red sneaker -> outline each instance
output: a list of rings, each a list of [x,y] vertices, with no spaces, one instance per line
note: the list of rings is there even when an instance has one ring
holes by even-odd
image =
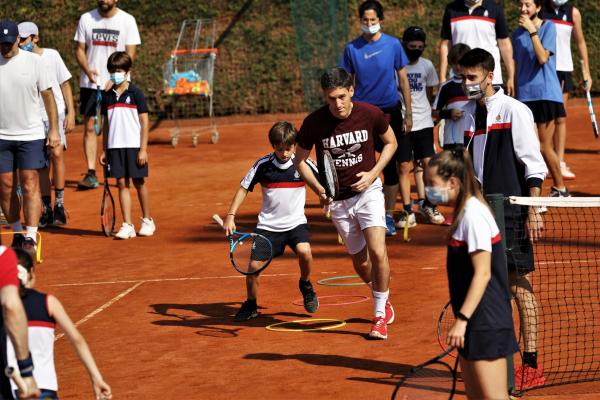
[[[545,384],[545,378],[542,370],[539,366],[536,370],[530,366],[526,365],[518,367],[515,371],[515,385],[516,389],[520,391],[542,386]]]
[[[391,324],[393,323],[395,319],[395,315],[394,310],[389,300],[386,301],[385,312],[385,321],[387,325]]]
[[[369,337],[373,339],[380,339],[382,340],[387,339],[387,325],[384,317],[375,317],[373,320],[370,333],[369,332]]]

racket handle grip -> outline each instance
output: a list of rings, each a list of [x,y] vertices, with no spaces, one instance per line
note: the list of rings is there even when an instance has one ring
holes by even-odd
[[[214,214],[212,217],[213,220],[223,228],[224,224],[223,220],[222,219],[218,214]]]
[[[326,204],[323,208],[323,210],[327,219],[331,219],[331,208],[329,204]]]
[[[21,376],[15,368],[8,366],[5,370],[5,375],[14,382],[18,389],[18,390],[21,394],[29,392],[26,384]]]

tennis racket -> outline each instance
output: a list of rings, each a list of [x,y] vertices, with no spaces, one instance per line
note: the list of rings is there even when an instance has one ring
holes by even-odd
[[[112,236],[114,230],[116,218],[115,217],[115,209],[114,200],[109,187],[108,176],[108,165],[104,165],[104,187],[102,200],[101,207],[101,225],[103,234],[107,237]]]
[[[269,239],[262,235],[254,233],[249,233],[234,231],[233,235],[227,236],[230,243],[230,260],[234,268],[240,273],[244,275],[254,275],[258,274],[266,268],[272,260],[273,256],[273,250],[272,245]],[[219,215],[216,214],[212,216],[213,220],[223,227],[223,221]]]
[[[339,187],[337,175],[333,158],[328,150],[323,150],[320,164],[322,171],[320,171],[321,182],[323,187],[325,188],[326,194],[327,197],[333,199],[337,196],[339,191]],[[325,208],[325,213],[328,219],[331,217],[329,204]]]
[[[446,342],[449,331],[456,321],[452,311],[451,303],[449,301],[442,309],[438,318],[437,327],[438,341],[440,346],[444,351],[448,346]],[[454,358],[457,356],[454,348],[447,354]]]
[[[429,360],[410,369],[408,373],[397,383],[391,399],[408,400],[439,400],[446,399],[451,400],[455,394],[457,374],[458,358],[455,360],[453,369],[448,363],[441,360],[453,350],[449,348],[444,352]]]
[[[94,129],[96,136],[100,136],[102,132],[102,112],[101,114],[102,108],[102,91],[99,84],[96,88],[96,105],[94,119]]]
[[[14,382],[18,389],[18,393],[22,394],[24,393],[28,393],[29,391],[26,384],[23,379],[19,372],[14,368],[9,366],[8,365],[5,369],[5,375]],[[39,392],[38,395],[39,397]]]
[[[596,138],[599,138],[599,132],[598,125],[596,119],[592,101],[591,95],[589,90],[586,90],[586,93],[588,109],[590,115],[592,126],[593,131]],[[587,81],[584,81],[584,83],[587,87]]]

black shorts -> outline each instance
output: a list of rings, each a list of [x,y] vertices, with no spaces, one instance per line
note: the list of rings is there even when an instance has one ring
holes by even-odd
[[[459,349],[459,354],[467,360],[492,360],[505,357],[513,354],[519,350],[513,329],[481,330],[469,330],[468,327],[465,336],[465,344],[463,349]]]
[[[96,111],[96,89],[86,88],[80,88],[80,106],[79,110],[80,114],[86,117],[91,117],[95,115]]]
[[[397,142],[401,141],[404,135],[402,111],[402,104],[399,102],[396,106],[388,108],[382,108],[382,111],[390,117],[390,125],[396,138]],[[384,181],[384,185],[395,185],[399,183],[399,177],[397,167],[397,157],[399,156],[399,152],[397,149],[391,160],[383,169]],[[383,147],[383,143],[380,137],[377,134],[374,139],[374,147],[377,152],[381,152]]]
[[[557,75],[562,88],[562,93],[566,93],[570,92],[574,90],[574,86],[572,76],[572,72],[568,71],[557,71]]]
[[[46,145],[46,139],[41,139],[29,141],[7,140],[0,139],[0,173],[4,173],[11,172],[17,169],[24,170],[38,170],[48,167],[48,155]]]
[[[535,123],[546,123],[554,120],[561,117],[565,117],[566,115],[565,109],[563,103],[552,101],[542,100],[537,101],[531,101],[523,102],[531,109],[534,119]]]
[[[273,252],[273,258],[279,257],[284,253],[286,245],[290,247],[296,253],[296,248],[299,243],[309,243],[309,231],[308,224],[301,224],[292,229],[287,231],[277,232],[256,228],[254,232],[264,236],[271,241]]]
[[[144,178],[148,176],[148,163],[141,167],[137,163],[137,156],[140,148],[118,148],[116,149],[108,149],[106,153],[108,176],[114,178]]]
[[[409,162],[413,160],[420,160],[425,158],[432,157],[435,153],[433,139],[433,127],[411,132],[403,138],[398,144],[398,150],[400,154],[398,162]]]
[[[534,271],[534,257],[533,246],[529,239],[526,227],[526,223],[528,215],[528,207],[517,205],[504,205],[505,221],[505,234],[507,267],[510,272],[517,271],[520,275],[524,275]]]

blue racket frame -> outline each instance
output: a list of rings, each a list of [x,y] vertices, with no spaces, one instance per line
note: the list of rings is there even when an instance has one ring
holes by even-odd
[[[96,136],[100,136],[102,132],[101,119],[100,114],[101,116],[102,96],[102,91],[99,84],[98,86],[97,84],[96,93],[96,111],[94,117],[94,129]]]
[[[273,250],[271,241],[267,238],[262,235],[254,233],[248,233],[244,232],[234,231],[233,234],[239,236],[234,239],[233,235],[229,235],[228,238],[230,242],[230,259],[231,263],[236,270],[243,275],[247,276],[256,275],[266,269],[271,262],[273,258]],[[264,264],[261,268],[256,270],[257,271],[248,272],[237,266],[234,260],[234,253],[236,246],[245,240],[250,237],[258,237],[256,236],[262,237],[269,244],[270,256],[268,260]]]

